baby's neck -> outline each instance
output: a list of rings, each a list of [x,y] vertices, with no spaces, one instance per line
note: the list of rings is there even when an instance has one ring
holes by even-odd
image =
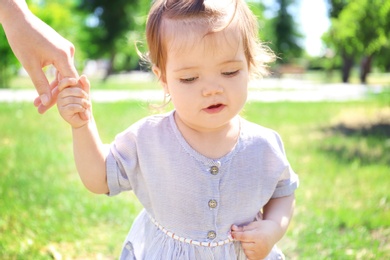
[[[209,158],[214,159],[218,159],[224,156],[233,150],[238,140],[240,133],[240,119],[238,115],[237,117],[233,118],[229,123],[219,129],[207,131],[202,131],[196,130],[184,124],[179,118],[175,117],[175,120],[178,128],[184,138],[191,147],[199,153]]]

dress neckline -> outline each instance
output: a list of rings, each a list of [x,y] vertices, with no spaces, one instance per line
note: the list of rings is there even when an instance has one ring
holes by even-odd
[[[240,117],[238,118],[240,125],[239,134],[236,143],[231,151],[219,158],[215,159],[207,157],[197,151],[187,142],[182,134],[179,130],[174,118],[175,109],[169,115],[169,121],[175,136],[180,144],[186,152],[197,160],[207,165],[214,166],[212,165],[218,166],[228,161],[241,149],[242,145],[243,130],[242,127],[242,118]]]

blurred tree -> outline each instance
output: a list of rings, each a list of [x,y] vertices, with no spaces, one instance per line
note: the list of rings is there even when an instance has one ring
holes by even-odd
[[[329,10],[329,16],[332,18],[338,18],[340,13],[347,4],[348,4],[349,0],[325,0],[328,2]]]
[[[148,9],[150,5],[150,0],[118,0],[114,1],[98,0],[81,0],[79,7],[86,12],[88,16],[86,22],[86,26],[90,36],[84,39],[86,53],[92,58],[108,58],[109,64],[105,79],[117,69],[125,69],[125,67],[137,66],[138,59],[135,46],[129,40],[139,39],[146,20],[146,11],[141,16],[140,12],[145,10],[145,5]]]
[[[356,58],[361,59],[360,70],[360,79],[362,83],[366,83],[368,73],[370,72],[372,61],[375,55],[389,48],[390,39],[389,30],[390,2],[385,0],[359,0],[349,1],[331,0],[332,7],[330,11],[332,25],[328,34],[324,37],[325,41],[335,49],[342,57],[343,61],[342,76],[343,82],[348,82],[350,71]],[[382,59],[383,62],[389,59]],[[389,53],[385,56],[389,57]]]
[[[76,49],[75,56],[75,61],[78,68],[82,67],[83,62],[82,62],[85,58],[85,54],[79,43],[80,38],[84,37],[85,33],[83,30],[84,17],[80,13],[76,11],[79,0],[58,0],[54,1],[42,0],[27,0],[28,5],[30,10],[38,17],[53,28],[60,34],[74,44]]]
[[[72,12],[77,0],[59,0],[55,1],[33,0],[26,0],[27,4],[29,5],[29,9],[38,17],[52,27],[62,35],[73,43],[77,42],[75,36],[79,35],[80,23],[79,17]],[[10,78],[17,73],[21,66],[9,46],[3,30],[0,29],[0,87],[8,87]]]
[[[277,0],[278,10],[276,16],[270,20],[270,26],[273,32],[273,37],[271,39],[275,53],[282,59],[278,60],[282,63],[292,63],[294,59],[299,58],[302,54],[302,47],[298,43],[303,36],[297,30],[298,27],[294,20],[293,16],[289,12],[289,8],[294,2],[294,0]]]
[[[10,80],[12,77],[21,66],[16,58],[13,53],[9,45],[4,32],[0,24],[0,88],[8,88]]]
[[[268,28],[267,24],[268,20],[265,16],[264,13],[266,9],[265,5],[257,0],[247,0],[246,2],[253,13],[257,18],[259,29],[259,34],[260,38],[262,41],[266,41],[270,40],[270,36],[267,30]]]

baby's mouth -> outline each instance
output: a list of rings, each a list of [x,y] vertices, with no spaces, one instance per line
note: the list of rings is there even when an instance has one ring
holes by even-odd
[[[224,109],[225,107],[225,105],[221,103],[217,103],[219,104],[215,104],[211,105],[204,109],[205,112],[212,114],[218,113]]]
[[[216,104],[212,105],[206,108],[209,109],[213,109],[218,108],[222,106],[222,104]]]

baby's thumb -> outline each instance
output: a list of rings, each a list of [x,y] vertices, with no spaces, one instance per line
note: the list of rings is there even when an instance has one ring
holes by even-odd
[[[82,75],[79,80],[81,87],[88,95],[88,99],[89,99],[90,87],[90,83],[86,76],[84,75]],[[83,120],[87,120],[91,119],[91,108],[86,110],[82,113],[80,113],[80,115]]]
[[[243,227],[240,227],[236,225],[232,225],[231,230],[231,235],[233,238],[234,239],[238,241],[241,241],[243,233]]]
[[[89,94],[90,90],[90,83],[86,76],[84,75],[82,75],[79,79],[79,83],[80,83],[82,88],[85,92]]]
[[[243,231],[243,228],[236,225],[232,225],[231,230],[232,231],[240,232]]]

